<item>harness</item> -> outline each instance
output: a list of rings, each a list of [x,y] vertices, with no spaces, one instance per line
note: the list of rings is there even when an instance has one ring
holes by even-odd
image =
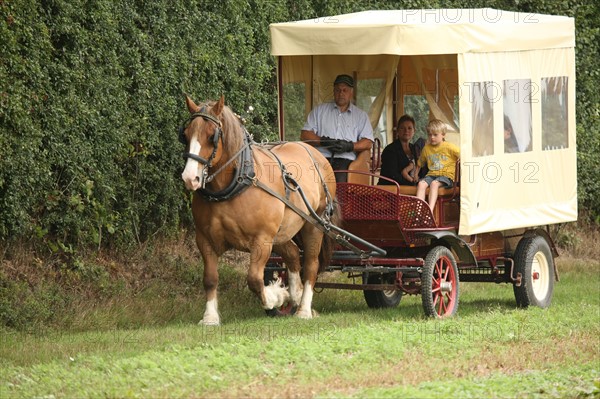
[[[283,163],[271,149],[260,148],[277,161],[280,168],[285,189],[285,197],[260,181],[256,176],[254,168],[252,145],[256,144],[243,125],[241,125],[244,132],[244,144],[228,161],[212,174],[208,176],[208,170],[211,166],[218,149],[219,141],[223,139],[221,128],[222,124],[219,119],[205,112],[205,106],[199,112],[193,113],[180,129],[179,134],[179,140],[186,144],[185,129],[194,118],[200,117],[217,125],[212,141],[214,149],[208,159],[187,152],[183,154],[184,159],[191,158],[204,165],[203,172],[203,182],[210,182],[232,162],[239,158],[238,168],[232,181],[225,189],[214,192],[203,187],[196,190],[199,195],[209,202],[219,202],[228,200],[240,194],[252,185],[261,189],[279,200],[301,217],[338,243],[365,257],[369,256],[367,252],[350,243],[349,239],[355,240],[384,256],[385,251],[376,247],[364,240],[334,225],[331,220],[334,210],[334,201],[317,164],[309,150],[303,145],[315,167],[327,197],[327,205],[324,216],[319,216],[311,206],[300,185],[286,169]],[[305,212],[289,200],[291,191],[299,193],[309,212]],[[276,145],[285,143],[272,143]]]
[[[230,184],[222,190],[218,191],[212,191],[206,188],[200,188],[195,191],[209,202],[218,202],[228,200],[240,194],[251,185],[255,179],[254,165],[251,146],[253,142],[250,136],[244,128],[244,144],[238,152],[216,171],[212,175],[206,176],[204,181],[209,182],[213,180],[215,176],[219,174],[229,164],[238,158],[240,159],[233,178]],[[210,166],[208,166],[203,170],[206,171]]]
[[[219,139],[222,137],[222,122],[214,116],[205,112],[207,106],[203,106],[200,111],[194,113],[179,127],[179,141],[183,144],[187,144],[187,139],[185,135],[185,131],[187,127],[196,117],[201,117],[206,121],[212,121],[216,126],[212,140],[213,150],[208,159],[203,158],[198,155],[187,152],[183,154],[184,159],[191,158],[210,168],[217,152]]]
[[[219,142],[225,140],[222,131],[222,122],[216,117],[206,112],[206,106],[203,106],[199,112],[193,113],[179,129],[179,141],[187,145],[187,140],[185,134],[185,129],[195,118],[200,117],[215,124],[216,128],[212,139],[213,149],[208,159],[192,153],[186,152],[182,155],[184,159],[193,159],[205,166],[203,169],[203,183],[209,183],[232,162],[240,158],[237,169],[235,167],[235,175],[229,185],[225,188],[219,191],[211,191],[203,186],[195,191],[206,200],[210,202],[217,202],[229,200],[242,192],[251,185],[255,177],[254,166],[251,145],[253,142],[249,134],[243,125],[244,135],[244,145],[229,160],[212,174],[208,176],[208,170],[212,167],[212,163],[218,150]]]

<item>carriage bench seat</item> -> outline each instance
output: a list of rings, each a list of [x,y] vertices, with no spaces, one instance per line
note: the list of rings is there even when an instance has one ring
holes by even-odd
[[[438,195],[441,197],[453,197],[457,196],[459,191],[460,185],[460,181],[456,180],[452,188],[440,188],[438,191]],[[415,196],[417,192],[417,186],[411,186],[399,185],[399,193],[405,195],[410,195]],[[398,186],[394,185],[378,185],[378,187],[391,192],[396,193]],[[460,177],[460,159],[456,161],[455,170],[455,176]],[[429,193],[429,188],[426,189],[426,195],[430,194]]]
[[[376,245],[412,245],[419,244],[424,238],[420,236],[421,232],[437,230],[447,228],[438,226],[432,212],[426,202],[415,197],[389,190],[386,186],[378,186],[349,183],[337,183],[337,200],[340,207],[343,228],[348,231]]]
[[[417,186],[407,186],[401,185],[399,189],[399,194],[407,195],[416,196],[417,190]],[[450,196],[454,195],[455,191],[454,187],[450,188],[440,188],[438,191],[438,195],[442,197],[446,196]],[[397,191],[397,186],[389,185],[378,185],[377,187],[389,192],[396,193]],[[428,187],[426,192],[427,196],[429,192],[429,188]]]
[[[373,182],[376,178],[376,176],[371,174],[371,156],[370,151],[366,150],[358,153],[356,160],[351,163],[348,170],[353,172],[348,174],[348,183],[362,184],[367,185],[373,184]],[[405,195],[416,196],[417,190],[416,185],[410,186],[401,185],[398,193],[396,184],[390,185],[377,185],[377,187],[393,193],[397,193]],[[454,197],[458,195],[460,185],[460,181],[455,181],[453,188],[440,188],[437,194],[441,197]],[[456,161],[455,170],[455,176],[460,176],[460,159]],[[429,195],[429,188],[427,188],[426,195]]]

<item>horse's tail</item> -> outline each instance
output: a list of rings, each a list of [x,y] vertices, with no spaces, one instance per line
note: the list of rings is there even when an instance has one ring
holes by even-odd
[[[319,268],[318,273],[323,272],[329,265],[331,261],[335,245],[335,241],[329,234],[324,234],[323,236],[320,253],[319,254]],[[333,199],[332,203],[333,207],[331,216],[329,218],[331,224],[338,226],[341,220],[341,213],[337,201]]]

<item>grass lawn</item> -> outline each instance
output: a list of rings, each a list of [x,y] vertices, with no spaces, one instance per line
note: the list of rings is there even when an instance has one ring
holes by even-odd
[[[558,258],[561,281],[556,284],[552,307],[548,309],[516,309],[512,289],[509,285],[465,283],[461,287],[460,307],[456,318],[440,321],[423,318],[420,296],[404,297],[397,309],[368,310],[361,292],[326,290],[315,296],[315,306],[321,317],[308,321],[286,318],[271,319],[266,317],[252,294],[236,280],[244,280],[233,271],[224,274],[223,290],[220,301],[223,325],[214,329],[196,325],[203,312],[203,301],[192,295],[188,300],[145,296],[135,299],[116,299],[80,308],[80,314],[69,316],[81,320],[68,329],[54,328],[25,332],[5,329],[1,331],[0,364],[0,398],[27,397],[332,397],[504,397],[509,398],[600,397],[600,263]],[[178,312],[179,317],[168,322],[149,322],[154,316]]]

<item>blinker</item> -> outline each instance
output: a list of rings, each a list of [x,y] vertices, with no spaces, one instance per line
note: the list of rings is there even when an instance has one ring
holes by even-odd
[[[185,130],[184,126],[180,126],[179,129],[178,139],[181,144],[187,145],[187,139],[185,135]]]
[[[212,161],[216,155],[219,140],[221,137],[222,132],[221,128],[222,124],[220,120],[214,116],[202,111],[206,108],[203,107],[201,111],[193,113],[179,129],[179,140],[182,144],[187,145],[187,139],[185,135],[185,130],[192,120],[198,117],[202,117],[206,121],[210,120],[216,125],[212,139],[213,150],[208,159],[206,159],[198,155],[187,152],[183,153],[183,158],[187,160],[190,158],[204,165],[209,169],[212,165]],[[204,189],[205,180],[203,178],[202,187]]]

